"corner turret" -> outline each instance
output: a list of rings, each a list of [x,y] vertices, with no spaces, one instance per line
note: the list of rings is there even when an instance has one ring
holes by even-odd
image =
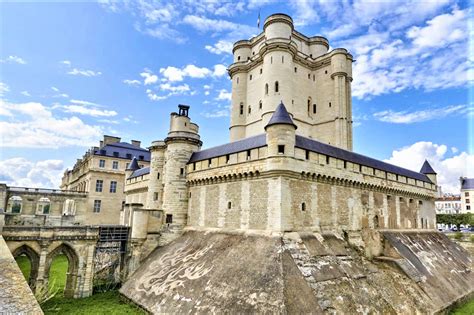
[[[267,136],[267,143],[269,156],[283,156],[294,157],[295,139],[295,131],[297,127],[294,123],[283,102],[280,102],[265,128]]]
[[[130,177],[133,173],[135,171],[139,169],[140,169],[136,156],[135,158],[134,156],[131,162],[128,166],[125,171],[126,179]]]
[[[425,174],[436,186],[437,184],[437,174],[427,160],[426,159],[420,171],[420,173]]]

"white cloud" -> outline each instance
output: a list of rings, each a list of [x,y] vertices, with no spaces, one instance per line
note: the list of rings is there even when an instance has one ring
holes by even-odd
[[[84,105],[87,106],[91,106],[102,107],[102,105],[99,105],[99,104],[88,101],[72,99],[69,101],[74,104]]]
[[[62,160],[51,160],[31,161],[21,157],[17,157],[0,161],[0,182],[3,182],[10,186],[30,187],[53,188],[58,189],[60,185],[62,176],[64,171],[64,164]]]
[[[383,111],[372,114],[376,119],[385,122],[403,124],[407,124],[426,121],[436,119],[440,119],[450,115],[457,114],[461,114],[465,113],[469,110],[466,105],[454,105],[443,108],[429,109],[411,112],[407,111],[400,111],[398,112],[390,110]]]
[[[6,83],[0,82],[0,96],[5,96],[3,95],[10,91],[10,89],[8,85]]]
[[[163,76],[165,80],[172,82],[176,82],[183,81],[186,77],[195,78],[218,77],[225,75],[227,73],[226,66],[219,64],[215,65],[212,70],[205,67],[200,67],[190,64],[189,64],[182,68],[170,66],[160,69],[160,72]]]
[[[448,147],[445,145],[441,145],[430,142],[420,141],[406,147],[393,151],[392,155],[386,162],[410,169],[414,171],[419,171],[426,158],[437,173],[438,185],[442,186],[443,192],[455,193],[459,194],[459,177],[463,176],[474,177],[474,154],[463,152],[456,155],[457,152],[453,152],[453,155],[448,156]]]
[[[51,89],[56,92],[59,92],[59,89],[53,86],[52,85]]]
[[[169,91],[174,94],[181,94],[190,91],[190,87],[186,84],[176,86],[172,86],[172,85],[168,83],[163,83],[165,84],[160,84],[160,87],[162,90]]]
[[[67,66],[71,66],[71,61],[67,60],[62,60],[64,61],[61,61],[58,63],[66,65]]]
[[[111,110],[102,110],[95,108],[90,108],[78,105],[66,105],[61,107],[65,112],[72,113],[77,113],[82,115],[86,115],[94,117],[107,117],[116,116],[118,112]]]
[[[223,76],[227,74],[227,68],[226,66],[221,64],[218,64],[214,66],[213,76],[218,77],[219,77]]]
[[[136,86],[141,84],[141,82],[140,81],[135,79],[133,80],[126,79],[122,81],[124,82],[122,83],[124,83],[131,86]]]
[[[227,91],[228,90],[222,89],[219,92],[219,94],[216,99],[219,100],[226,100],[230,101],[231,99],[232,93]]]
[[[11,63],[24,64],[22,65],[26,64],[26,61],[23,59],[17,56],[14,56],[10,55],[10,56],[4,59],[0,60],[0,63]]]
[[[97,139],[103,134],[103,130],[98,126],[89,125],[85,123],[77,117],[56,117],[51,110],[40,103],[33,102],[25,103],[12,103],[0,100],[0,107],[9,112],[11,115],[9,120],[0,121],[0,134],[2,134],[2,147],[44,148],[56,148],[64,146],[90,146],[96,143]]]
[[[150,70],[146,69],[145,68],[144,72],[140,73],[140,76],[144,78],[144,85],[147,85],[156,83],[158,81],[158,77],[151,72]]]
[[[71,71],[67,72],[68,74],[72,75],[76,75],[90,77],[98,76],[102,74],[102,73],[98,71],[89,70],[74,68]]]
[[[205,49],[212,53],[219,55],[222,54],[232,54],[233,44],[233,42],[225,40],[219,40],[218,42],[213,45],[207,45],[206,44]]]
[[[167,96],[160,96],[155,93],[150,89],[147,89],[146,92],[147,95],[150,100],[154,101],[158,101],[163,100],[167,98]]]
[[[25,96],[29,97],[32,95],[27,91],[22,91],[21,94]]]

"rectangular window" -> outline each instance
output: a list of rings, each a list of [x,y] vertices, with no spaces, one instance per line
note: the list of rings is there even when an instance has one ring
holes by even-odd
[[[111,181],[110,184],[110,193],[116,193],[117,187],[117,181]]]
[[[326,164],[330,164],[330,157],[328,156],[326,156]]]
[[[251,150],[247,150],[247,160],[250,160],[251,158]]]
[[[126,155],[127,160],[128,159],[132,159],[132,154],[128,153]]]
[[[313,104],[313,114],[316,114],[317,110],[316,104]]]
[[[160,173],[157,173],[157,179],[160,179]]]
[[[113,152],[113,156],[115,157],[119,157],[119,152]]]
[[[347,167],[347,161],[343,161],[343,164],[345,166],[343,166],[345,170]]]
[[[96,192],[102,192],[103,186],[103,180],[97,180],[96,183]]]
[[[139,161],[144,160],[144,156],[143,155],[139,155],[139,160],[141,160]]]
[[[212,160],[210,159],[208,159],[208,167],[211,167],[211,164]]]
[[[469,196],[469,192],[465,192],[465,196],[468,197]]]
[[[167,224],[171,224],[173,221],[172,216],[171,214],[167,214],[166,217],[166,222]]]
[[[154,201],[157,201],[158,199],[158,192],[155,192],[154,195]]]
[[[105,166],[105,160],[99,160],[99,166],[100,168],[104,168]]]
[[[118,161],[113,161],[113,165],[112,168],[114,169],[118,169],[118,163],[119,165]]]
[[[101,209],[101,200],[94,200],[94,205],[93,212],[95,213],[99,213]]]
[[[278,154],[284,154],[285,148],[285,146],[283,145],[278,145]]]
[[[128,169],[130,163],[126,163],[126,168],[124,169]]]
[[[228,153],[226,156],[226,163],[228,164],[230,160],[230,156]]]
[[[180,168],[180,175],[183,176],[184,174],[184,168]]]
[[[309,160],[310,156],[310,152],[311,151],[307,150],[305,152],[305,159],[308,160]]]
[[[470,199],[466,199],[466,203],[469,204],[470,203]]]

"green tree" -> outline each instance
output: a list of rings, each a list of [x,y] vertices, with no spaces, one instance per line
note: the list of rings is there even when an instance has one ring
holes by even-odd
[[[460,229],[460,224],[467,225],[474,225],[474,215],[469,213],[464,213],[466,214],[437,214],[436,217],[437,223],[441,224],[445,224],[456,225],[456,226],[459,232]]]

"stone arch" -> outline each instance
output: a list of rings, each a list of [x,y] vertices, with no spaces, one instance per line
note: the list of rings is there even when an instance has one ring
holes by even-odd
[[[73,247],[66,243],[62,243],[49,253],[46,258],[45,273],[45,278],[48,279],[51,266],[53,259],[58,255],[62,253],[67,257],[68,263],[68,267],[66,280],[66,284],[64,290],[64,296],[70,298],[74,297],[76,289],[79,269],[79,257]]]
[[[27,256],[30,262],[31,266],[31,268],[29,278],[27,281],[29,285],[32,289],[34,289],[36,285],[36,280],[38,276],[38,272],[40,261],[40,257],[38,253],[32,248],[29,246],[25,244],[24,244],[16,248],[12,253],[13,257],[16,258],[19,256],[23,255]]]

